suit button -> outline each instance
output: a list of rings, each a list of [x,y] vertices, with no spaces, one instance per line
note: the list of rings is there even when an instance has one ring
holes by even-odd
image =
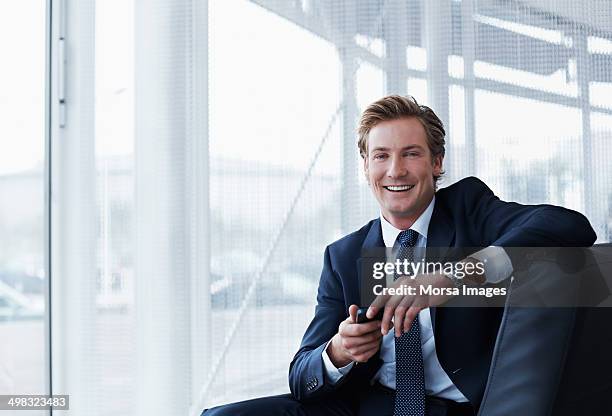
[[[315,377],[313,380],[313,385],[316,386],[318,385],[318,379]]]

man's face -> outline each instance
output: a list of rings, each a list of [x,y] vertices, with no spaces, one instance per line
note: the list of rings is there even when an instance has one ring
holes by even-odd
[[[374,195],[377,199],[384,217],[398,229],[408,229],[427,207],[435,192],[433,176],[439,176],[442,168],[442,156],[438,156],[432,162],[432,156],[427,144],[426,132],[420,122],[416,118],[412,117],[382,122],[371,129],[369,134],[367,154],[364,160],[364,168],[366,176]]]

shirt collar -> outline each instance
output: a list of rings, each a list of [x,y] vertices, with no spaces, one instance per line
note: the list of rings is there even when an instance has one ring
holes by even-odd
[[[426,209],[409,228],[419,233],[420,236],[426,240],[427,238],[429,224],[432,216],[435,203],[435,194],[434,196]],[[381,227],[383,239],[386,247],[393,247],[399,234],[402,230],[398,229],[385,219],[381,211],[380,215]]]

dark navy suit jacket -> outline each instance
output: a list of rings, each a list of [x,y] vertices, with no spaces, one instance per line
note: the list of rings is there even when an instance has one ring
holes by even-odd
[[[486,247],[492,245],[504,247],[591,246],[597,237],[587,219],[579,213],[564,208],[548,205],[525,205],[502,201],[481,181],[474,177],[469,177],[437,192],[435,205],[428,231],[427,241],[428,247]],[[303,337],[301,345],[289,368],[289,383],[292,394],[299,400],[306,401],[320,399],[348,389],[355,398],[368,392],[370,380],[383,362],[377,354],[366,363],[354,366],[350,373],[333,387],[326,378],[322,356],[325,345],[336,333],[340,324],[348,315],[348,306],[360,303],[358,275],[358,262],[362,250],[377,247],[384,247],[379,219],[374,219],[357,231],[335,242],[326,248],[322,273],[319,284],[315,314]],[[477,409],[480,405],[488,376],[491,358],[503,310],[499,308],[431,308],[437,355],[441,365],[456,386]]]

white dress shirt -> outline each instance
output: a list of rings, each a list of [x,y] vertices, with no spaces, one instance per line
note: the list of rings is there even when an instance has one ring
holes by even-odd
[[[453,383],[442,367],[436,354],[435,341],[429,308],[419,311],[419,318],[423,359],[425,384],[425,393],[430,396],[434,396],[459,402],[468,402],[466,398]],[[496,283],[508,277],[512,272],[512,263],[503,248],[490,246],[472,255],[476,259],[484,262],[485,274],[488,282]],[[372,384],[377,381],[388,388],[395,389],[396,385],[395,350],[394,331],[392,330],[383,338],[380,351],[380,357],[384,362],[371,381]],[[419,233],[416,247],[426,247],[427,241],[428,229],[435,203],[435,195],[427,208],[410,228]],[[326,375],[331,384],[335,384],[352,369],[354,362],[340,368],[335,367],[328,356],[326,347],[322,354]],[[381,213],[380,218],[383,240],[386,247],[394,247],[397,237],[401,231],[388,222]]]

